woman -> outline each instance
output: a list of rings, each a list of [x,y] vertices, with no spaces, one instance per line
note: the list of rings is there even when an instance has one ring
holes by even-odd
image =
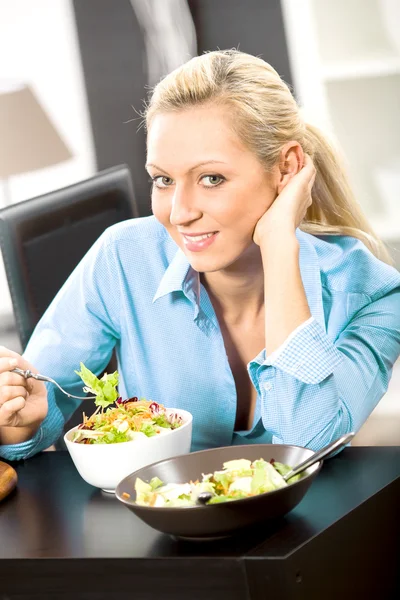
[[[80,361],[99,374],[106,366],[116,345],[121,380],[120,393],[124,398],[136,395],[188,410],[194,414],[193,449],[241,443],[280,442],[318,448],[345,432],[359,429],[387,389],[392,367],[400,352],[400,275],[392,266],[383,244],[375,237],[354,200],[336,154],[316,128],[304,124],[288,87],[265,61],[236,51],[215,52],[194,58],[158,83],[145,113],[148,132],[147,168],[153,182],[152,205],[154,216],[124,222],[107,230],[77,267],[39,323],[22,358],[3,348],[0,355],[0,456],[11,459],[28,457],[52,444],[61,433],[64,419],[76,408],[72,401],[55,395],[54,388],[9,372],[16,366],[35,369],[56,379],[73,394],[83,390],[75,373]]]

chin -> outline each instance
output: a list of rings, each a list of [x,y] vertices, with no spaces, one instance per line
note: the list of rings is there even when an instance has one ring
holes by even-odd
[[[210,273],[226,269],[236,262],[239,259],[240,255],[236,255],[231,258],[226,258],[224,261],[220,256],[197,257],[193,257],[193,255],[185,252],[186,257],[194,270],[200,273]]]

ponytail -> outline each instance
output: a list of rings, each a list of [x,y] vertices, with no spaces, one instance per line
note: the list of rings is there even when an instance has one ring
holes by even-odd
[[[320,130],[307,123],[303,146],[304,150],[312,157],[316,170],[316,177],[312,192],[313,203],[308,209],[304,220],[300,228],[305,232],[315,235],[345,235],[355,237],[361,240],[377,258],[389,264],[394,262],[384,244],[375,233],[368,222],[354,196],[350,186],[343,161],[339,153]]]

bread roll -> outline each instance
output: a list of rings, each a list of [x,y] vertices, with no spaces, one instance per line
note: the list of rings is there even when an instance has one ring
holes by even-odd
[[[15,470],[9,465],[1,461],[0,462],[0,501],[6,497],[15,487],[17,483],[17,474]]]

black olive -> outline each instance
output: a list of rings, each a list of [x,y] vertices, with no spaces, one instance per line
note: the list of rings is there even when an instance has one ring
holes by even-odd
[[[197,503],[203,505],[205,505],[213,496],[214,495],[210,492],[202,492],[198,495],[197,499]]]

